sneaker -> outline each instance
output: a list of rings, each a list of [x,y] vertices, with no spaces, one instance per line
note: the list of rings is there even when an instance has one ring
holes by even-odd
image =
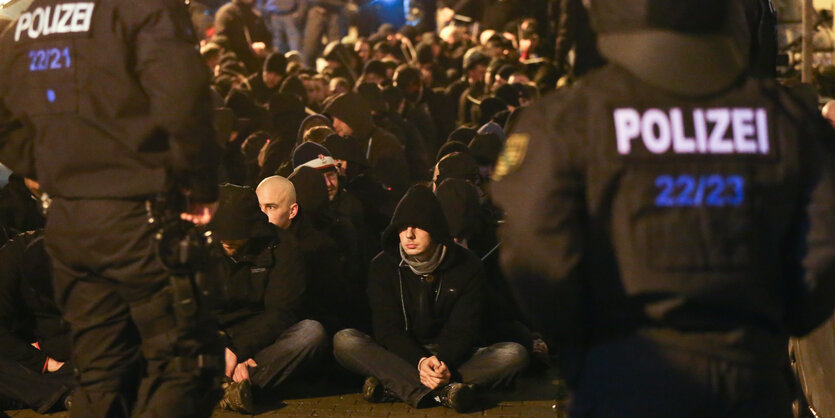
[[[394,402],[398,399],[390,393],[378,379],[372,376],[367,378],[364,383],[362,393],[363,399],[371,403],[377,403]]]
[[[250,414],[254,413],[254,403],[251,382],[247,379],[240,382],[228,382],[223,384],[223,388],[225,392],[223,397],[218,406],[223,409],[241,413]]]
[[[460,413],[469,411],[473,406],[475,399],[474,386],[461,383],[450,383],[440,388],[436,389],[434,398],[436,402],[448,408],[454,409],[455,411]]]

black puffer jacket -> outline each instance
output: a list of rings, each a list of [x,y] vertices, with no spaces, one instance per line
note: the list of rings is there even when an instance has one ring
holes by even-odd
[[[416,185],[404,197],[398,206],[391,224],[383,235],[383,251],[373,261],[370,269],[368,294],[371,306],[374,336],[377,341],[408,362],[416,366],[421,358],[432,355],[424,346],[436,345],[437,357],[453,369],[463,363],[473,352],[477,345],[479,326],[485,301],[483,270],[480,260],[470,252],[452,242],[442,210],[436,198],[428,188]],[[399,250],[399,231],[406,226],[413,226],[428,231],[432,239],[448,247],[445,258],[433,274],[426,276],[418,276],[402,261]],[[433,276],[431,312],[420,311],[420,298],[427,296],[425,282],[429,276]]]

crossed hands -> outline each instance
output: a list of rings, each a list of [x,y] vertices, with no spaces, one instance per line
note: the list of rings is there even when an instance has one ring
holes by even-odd
[[[420,380],[423,385],[433,390],[440,386],[446,385],[450,382],[451,376],[450,370],[445,363],[439,360],[435,355],[431,357],[425,357],[420,360],[418,364],[418,369],[420,376]]]
[[[237,355],[228,348],[225,348],[225,375],[235,382],[239,382],[250,379],[249,370],[250,367],[258,367],[257,363],[251,358],[243,362],[238,363]]]

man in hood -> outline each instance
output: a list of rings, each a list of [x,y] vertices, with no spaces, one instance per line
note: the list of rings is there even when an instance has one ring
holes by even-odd
[[[415,185],[402,199],[382,239],[383,251],[373,260],[369,277],[368,294],[371,307],[374,338],[354,329],[340,331],[334,338],[334,353],[340,364],[354,372],[367,377],[362,396],[371,403],[393,397],[416,407],[433,401],[461,412],[470,409],[473,401],[473,386],[494,387],[509,382],[526,366],[528,359],[524,346],[514,343],[502,343],[480,348],[478,327],[484,310],[485,294],[482,263],[472,253],[454,243],[440,205],[430,189]]]
[[[304,265],[301,260],[297,241],[289,234],[279,234],[277,229],[260,209],[257,196],[251,188],[226,184],[222,186],[217,214],[209,225],[214,237],[220,241],[223,251],[214,257],[211,268],[223,291],[221,301],[214,309],[220,328],[228,337],[226,351],[226,376],[230,380],[221,407],[251,414],[254,407],[253,388],[257,395],[271,392],[291,376],[316,363],[326,352],[328,340],[322,325],[314,320],[302,320],[301,309],[306,285]]]
[[[340,136],[357,138],[363,146],[363,151],[371,166],[372,172],[377,179],[392,190],[394,196],[400,196],[411,183],[409,168],[403,148],[398,140],[391,134],[381,129],[374,124],[370,107],[358,93],[347,93],[337,97],[325,107],[324,112],[332,118],[335,130]]]

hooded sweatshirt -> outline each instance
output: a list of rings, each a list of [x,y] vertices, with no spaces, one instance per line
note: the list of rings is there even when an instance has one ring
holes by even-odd
[[[374,337],[379,343],[411,364],[416,366],[422,357],[433,356],[425,346],[432,344],[436,346],[437,357],[454,370],[470,357],[477,345],[478,333],[485,301],[485,294],[482,264],[476,256],[453,242],[441,207],[431,190],[423,186],[414,186],[404,197],[398,205],[391,223],[384,233],[382,243],[384,250],[372,261],[369,277],[368,295],[371,307]],[[444,246],[446,251],[433,273],[417,275],[400,254],[399,232],[409,225],[428,231],[434,242]]]
[[[347,124],[353,131],[353,136],[359,140],[368,159],[374,176],[385,185],[394,189],[397,196],[401,195],[411,183],[409,169],[404,150],[400,142],[392,134],[377,127],[373,122],[371,110],[367,103],[359,94],[351,92],[338,96],[325,107],[324,113],[334,118],[338,118]]]

